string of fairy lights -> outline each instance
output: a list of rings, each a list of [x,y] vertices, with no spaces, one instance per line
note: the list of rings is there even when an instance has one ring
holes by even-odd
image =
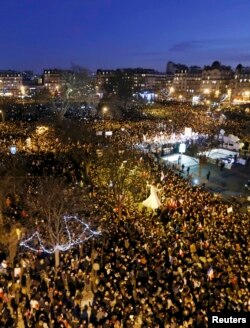
[[[80,219],[76,216],[65,215],[62,219],[65,230],[64,237],[67,236],[67,240],[63,243],[59,243],[55,240],[54,245],[48,245],[51,244],[46,237],[42,236],[40,232],[36,231],[28,238],[20,242],[20,246],[28,249],[37,253],[42,252],[49,254],[53,254],[57,251],[64,252],[96,236],[102,235],[100,231],[92,230],[89,225]],[[76,234],[76,231],[71,231],[68,224],[71,220],[76,225],[81,228],[81,232]]]

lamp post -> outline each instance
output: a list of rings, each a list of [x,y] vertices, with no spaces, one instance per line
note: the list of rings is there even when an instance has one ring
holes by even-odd
[[[171,141],[174,140],[173,135],[173,126],[172,119],[169,119],[168,121],[171,125]]]
[[[105,117],[105,113],[109,110],[108,109],[105,105],[105,108],[104,106],[102,110],[103,112],[103,121]]]
[[[13,144],[10,148],[10,152],[14,157],[14,170],[13,174],[14,172],[13,176],[14,180],[13,186],[14,194],[15,197],[16,189],[16,169],[15,171],[16,167],[15,156],[17,151],[17,147],[14,145]]]
[[[168,120],[171,125],[171,131],[173,135],[173,128],[172,119],[170,119]]]
[[[0,110],[1,121],[4,122],[4,114],[2,110]]]

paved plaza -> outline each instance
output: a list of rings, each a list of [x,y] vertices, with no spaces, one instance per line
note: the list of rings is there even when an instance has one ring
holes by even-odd
[[[181,155],[181,160],[178,165],[178,161],[180,154],[173,154],[175,155],[166,156],[162,157],[163,161],[167,163],[172,167],[174,166],[177,171],[181,171],[181,165],[184,165],[184,169],[182,175],[184,178],[190,178],[192,184],[201,185],[205,186],[209,190],[216,193],[220,194],[222,198],[228,201],[232,201],[233,199],[237,199],[239,203],[245,203],[248,194],[245,188],[245,184],[248,179],[250,179],[250,166],[245,164],[245,166],[238,164],[234,166],[230,169],[224,168],[221,171],[220,167],[215,164],[208,163],[200,165],[197,159],[191,157],[186,155]],[[189,177],[188,176],[186,171],[189,166]],[[207,177],[208,172],[210,172],[209,181]]]

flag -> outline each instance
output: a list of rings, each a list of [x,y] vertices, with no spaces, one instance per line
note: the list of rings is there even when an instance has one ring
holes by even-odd
[[[233,211],[233,207],[232,206],[228,208],[227,209],[227,213],[232,213]]]
[[[214,272],[212,266],[208,269],[207,274],[209,282],[210,280],[211,282],[214,277]]]
[[[184,255],[184,251],[183,253],[182,249],[179,250],[179,255],[182,256]]]

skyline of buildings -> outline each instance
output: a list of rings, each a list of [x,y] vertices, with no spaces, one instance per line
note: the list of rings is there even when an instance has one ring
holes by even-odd
[[[163,93],[169,99],[189,100],[196,96],[201,96],[207,99],[222,99],[223,97],[231,102],[231,100],[247,101],[250,100],[250,66],[244,67],[239,63],[234,70],[229,66],[222,65],[219,61],[214,61],[211,65],[197,66],[188,66],[184,64],[176,63],[169,61],[166,65],[166,71],[163,73],[153,69],[135,68],[98,69],[94,74],[90,73],[90,78],[94,83],[96,91],[100,98],[107,92],[116,93],[115,87],[111,85],[118,73],[123,81],[130,87],[133,92],[141,94],[147,92],[156,95],[153,97],[163,97]],[[52,93],[59,92],[62,87],[65,83],[65,74],[75,74],[72,70],[57,69],[44,69],[43,75],[36,75],[31,71],[18,72],[10,70],[0,71],[0,96],[5,96],[24,97],[36,91],[36,88],[46,88]]]
[[[1,67],[1,61],[0,64],[0,72],[6,72],[11,71],[20,73],[21,72],[25,72],[30,74],[32,71],[32,74],[38,76],[43,74],[45,70],[57,69],[60,70],[70,71],[73,66],[81,67],[85,69],[94,74],[99,70],[105,70],[128,69],[145,69],[152,70],[156,71],[160,73],[172,73],[176,70],[184,70],[190,68],[197,68],[202,69],[209,66],[208,62],[209,63],[219,62],[220,64],[225,63],[217,58],[215,58],[201,64],[196,63],[188,64],[185,58],[181,60],[175,59],[177,60],[171,59],[167,60],[164,65],[164,69],[158,69],[148,65],[147,66],[139,64],[131,65],[127,64],[120,66],[109,65],[107,64],[100,65],[95,69],[90,69],[87,65],[77,64],[75,62],[71,62],[68,66],[57,64],[59,65],[55,65],[45,64],[43,68],[39,70],[30,69],[30,67],[25,67],[25,69],[20,69],[9,66],[7,68]],[[241,65],[244,67],[250,67],[250,56],[248,61],[234,61],[234,63],[228,64],[221,64],[225,67],[229,67],[233,70],[236,70],[237,66]],[[172,67],[177,66],[174,68]]]

